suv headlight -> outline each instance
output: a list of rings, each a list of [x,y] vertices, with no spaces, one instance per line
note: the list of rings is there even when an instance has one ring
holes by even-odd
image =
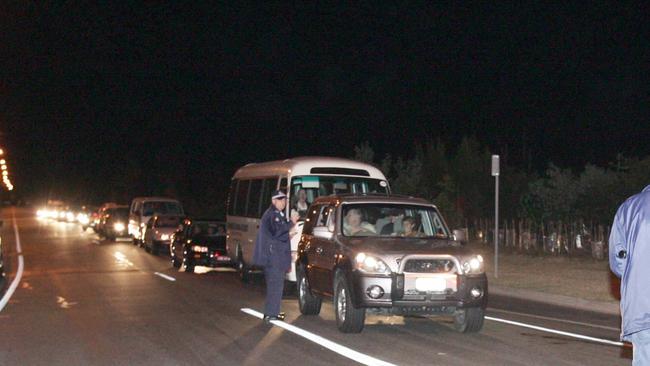
[[[125,230],[125,225],[123,223],[119,222],[113,225],[114,230],[118,232],[121,232]]]
[[[484,272],[484,261],[482,255],[478,255],[463,259],[461,266],[464,274],[476,274]]]
[[[357,269],[368,273],[387,274],[391,274],[390,268],[381,260],[373,256],[362,253],[357,254],[355,258]]]

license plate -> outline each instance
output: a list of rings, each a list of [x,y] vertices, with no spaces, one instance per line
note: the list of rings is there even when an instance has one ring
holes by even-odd
[[[415,282],[415,286],[418,291],[427,292],[441,292],[446,290],[447,286],[447,282],[445,278],[433,278],[430,277],[426,278],[416,278]]]
[[[197,259],[201,258],[201,254],[194,254],[194,258]]]
[[[220,256],[222,257],[217,257],[217,261],[229,261],[231,260],[230,257]]]

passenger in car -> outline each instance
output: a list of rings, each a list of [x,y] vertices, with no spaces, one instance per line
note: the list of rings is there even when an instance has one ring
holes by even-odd
[[[376,235],[375,229],[373,225],[366,222],[362,222],[362,213],[359,209],[353,208],[347,212],[345,217],[343,231],[346,236],[357,236]]]
[[[305,190],[305,189],[300,188],[302,189],[299,189],[296,195],[297,199],[292,208],[299,214],[300,218],[301,219],[305,219],[307,214],[308,210],[310,204],[307,201],[307,194]]]
[[[392,235],[402,231],[402,226],[403,214],[397,210],[392,210],[387,213],[387,216],[382,218],[378,219],[375,226],[376,228],[376,232],[380,233],[380,235]]]
[[[422,237],[422,233],[417,230],[416,227],[416,221],[414,217],[410,216],[407,216],[403,218],[402,223],[403,224],[404,232],[401,236],[408,237]]]

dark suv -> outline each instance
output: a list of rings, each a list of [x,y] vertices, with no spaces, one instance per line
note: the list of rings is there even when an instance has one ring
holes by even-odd
[[[453,316],[456,329],[461,332],[477,332],[482,328],[487,300],[488,286],[481,256],[470,253],[451,234],[437,208],[427,201],[410,197],[363,195],[335,195],[319,198],[311,204],[299,245],[296,266],[300,312],[306,315],[319,314],[323,297],[333,297],[337,326],[341,332],[357,333],[363,330],[367,308],[382,308],[396,315],[415,315],[446,314]]]

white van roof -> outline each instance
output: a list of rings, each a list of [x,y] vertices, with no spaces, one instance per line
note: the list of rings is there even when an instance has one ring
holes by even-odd
[[[377,179],[386,179],[383,173],[377,168],[372,165],[348,159],[332,157],[310,156],[304,156],[281,160],[258,163],[247,164],[236,171],[233,178],[250,178],[270,176],[303,175],[310,175],[314,174],[323,175],[358,176],[360,175],[343,171],[335,173],[320,172],[315,174],[310,171],[314,168],[333,168],[357,170],[362,170],[368,173],[368,176]]]

